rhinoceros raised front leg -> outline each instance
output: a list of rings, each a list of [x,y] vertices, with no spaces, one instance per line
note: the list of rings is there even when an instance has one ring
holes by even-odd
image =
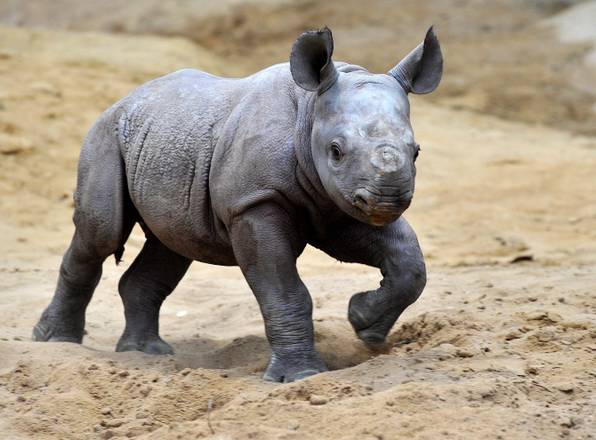
[[[374,227],[360,223],[353,223],[337,231],[333,238],[320,247],[327,253],[342,261],[359,263],[380,268],[383,276],[380,287],[375,290],[357,293],[350,300],[348,310],[348,318],[359,338],[369,344],[382,343],[396,321],[405,309],[417,300],[426,285],[426,272],[424,260],[415,233],[405,219],[401,217],[396,221],[383,227]]]
[[[306,245],[297,236],[295,228],[286,212],[274,205],[263,204],[251,209],[235,219],[231,228],[231,239],[237,261],[258,302],[264,319],[266,334],[272,350],[270,361],[264,376],[265,381],[290,382],[327,370],[314,347],[314,340],[312,316],[312,302],[308,291],[299,276],[296,267],[296,259]]]

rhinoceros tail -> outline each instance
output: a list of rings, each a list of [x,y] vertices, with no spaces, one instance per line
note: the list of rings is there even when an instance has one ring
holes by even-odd
[[[138,222],[146,233],[145,227],[138,212],[133,204],[125,182],[125,176],[122,174],[122,182],[125,184],[120,188],[121,194],[122,211],[121,224],[121,235],[117,249],[113,253],[116,265],[118,265],[122,260],[125,249],[125,244],[136,222]],[[122,168],[124,167],[122,162]]]

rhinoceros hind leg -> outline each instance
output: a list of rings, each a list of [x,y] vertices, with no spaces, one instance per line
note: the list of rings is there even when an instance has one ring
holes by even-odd
[[[60,268],[57,285],[53,299],[43,313],[40,319],[33,329],[33,340],[38,341],[66,342],[81,343],[83,338],[85,323],[85,310],[101,277],[103,260],[109,255],[107,250],[105,255],[88,252],[93,247],[86,243],[82,233],[76,230],[69,248],[65,254]]]
[[[173,354],[173,348],[159,337],[159,314],[161,306],[166,297],[172,292],[189,267],[192,261],[170,250],[149,232],[147,241],[136,259],[122,277],[119,284],[119,292],[124,305],[126,324],[124,332],[117,344],[116,351],[140,351],[150,354]]]
[[[91,130],[81,150],[74,214],[75,232],[70,245],[63,258],[59,273],[56,289],[52,300],[33,329],[33,341],[63,341],[81,343],[83,338],[85,323],[85,310],[101,277],[103,261],[112,254],[121,255],[125,243],[136,220],[134,208],[130,202],[126,187],[123,164],[118,145],[112,139],[110,125],[101,120]]]

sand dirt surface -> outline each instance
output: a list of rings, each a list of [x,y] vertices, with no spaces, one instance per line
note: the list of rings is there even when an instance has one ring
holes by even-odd
[[[578,8],[592,9],[578,2],[493,2],[482,11],[477,1],[450,2],[462,14],[451,14],[444,2],[402,2],[403,9],[395,12],[391,2],[376,1],[364,11],[354,2],[224,2],[213,9],[201,8],[199,2],[146,2],[143,16],[135,0],[118,10],[118,2],[108,0],[96,15],[81,3],[60,0],[61,7],[44,12],[49,2],[7,1],[0,8],[0,78],[0,439],[208,438],[219,439],[591,439],[596,437],[596,147],[590,57],[593,49],[586,31],[579,42],[565,37],[564,27]],[[163,357],[113,351],[125,323],[116,284],[143,244],[143,234],[134,230],[120,267],[106,261],[102,280],[88,310],[84,345],[30,342],[31,329],[52,295],[61,256],[74,229],[70,220],[79,146],[88,128],[104,109],[144,81],[183,67],[196,67],[218,74],[241,75],[286,58],[292,40],[302,28],[327,23],[335,29],[337,58],[358,62],[378,71],[396,62],[422,35],[430,17],[436,17],[447,60],[445,83],[436,96],[413,98],[413,125],[423,150],[419,160],[416,198],[406,216],[417,232],[428,262],[428,286],[420,299],[399,320],[384,347],[369,349],[356,338],[345,316],[351,294],[376,287],[381,274],[365,266],[341,264],[309,247],[300,259],[298,268],[313,297],[317,346],[331,371],[289,385],[270,384],[260,380],[269,355],[258,306],[238,269],[195,264],[162,309],[161,332],[177,354]],[[143,20],[161,7],[160,20]]]

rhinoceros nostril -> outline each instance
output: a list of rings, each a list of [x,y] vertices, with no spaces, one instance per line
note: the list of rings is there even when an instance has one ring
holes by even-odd
[[[355,203],[365,205],[367,205],[367,201],[366,200],[363,196],[359,195],[356,195],[355,198]]]
[[[354,194],[353,201],[354,199],[354,205],[355,205],[361,208],[367,208],[369,205],[369,195],[367,191],[362,189],[358,189]]]

